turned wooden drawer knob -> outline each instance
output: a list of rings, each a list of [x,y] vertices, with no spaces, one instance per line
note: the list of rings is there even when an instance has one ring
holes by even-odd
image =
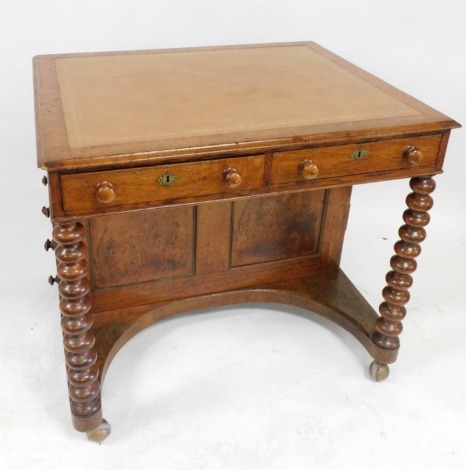
[[[96,185],[96,198],[100,203],[107,204],[111,203],[115,198],[116,194],[114,188],[112,184],[107,182],[103,182]]]
[[[403,155],[410,163],[415,164],[419,163],[423,158],[423,154],[421,150],[420,150],[414,146],[409,146],[404,149]]]
[[[227,187],[231,188],[235,188],[241,185],[242,181],[242,178],[239,172],[234,168],[229,168],[223,171],[223,179],[227,186]]]
[[[312,160],[305,159],[307,160],[304,160],[299,164],[298,169],[299,173],[307,180],[309,180],[313,179],[317,177],[319,173],[319,171],[318,167],[314,164]]]

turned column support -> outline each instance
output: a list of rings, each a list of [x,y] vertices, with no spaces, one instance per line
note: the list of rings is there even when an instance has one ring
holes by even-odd
[[[88,274],[87,250],[83,240],[85,233],[84,225],[74,221],[55,225],[53,229],[53,239],[56,244],[55,251],[57,262],[57,272],[59,280],[60,308],[62,318],[61,322],[66,362],[70,406],[73,418],[73,425],[79,431],[98,432],[99,441],[106,437],[110,431],[103,437],[101,428],[102,422],[101,399],[99,377],[99,370],[96,364],[97,360],[97,354],[94,347],[95,341],[91,318],[88,314],[91,308],[90,285]]]
[[[406,314],[405,304],[410,300],[409,290],[413,282],[412,273],[416,270],[417,264],[415,259],[421,252],[420,243],[426,238],[426,232],[424,228],[430,221],[429,211],[433,205],[433,200],[430,195],[435,189],[435,181],[430,177],[415,177],[410,180],[410,186],[413,192],[408,195],[406,201],[408,208],[403,215],[405,224],[400,227],[399,232],[400,240],[394,245],[395,253],[390,262],[392,270],[387,273],[386,280],[387,284],[382,293],[384,299],[379,308],[380,316],[375,325],[375,331],[372,337],[373,342],[381,348],[389,350],[398,350],[400,346],[399,336],[402,331],[402,322]],[[381,371],[379,367],[371,367],[377,371]]]

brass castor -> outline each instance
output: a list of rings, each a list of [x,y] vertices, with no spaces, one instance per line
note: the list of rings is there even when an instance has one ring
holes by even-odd
[[[385,380],[389,375],[390,370],[389,369],[388,365],[380,363],[376,361],[373,361],[370,366],[369,371],[371,376],[375,381],[379,382]]]
[[[109,423],[104,419],[103,419],[100,425],[96,428],[94,430],[88,431],[86,433],[88,440],[99,443],[106,439],[110,434],[111,432],[111,427]]]

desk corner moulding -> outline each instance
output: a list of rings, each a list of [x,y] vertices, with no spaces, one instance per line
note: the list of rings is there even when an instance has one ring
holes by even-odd
[[[248,302],[273,303],[298,306],[312,318],[322,315],[353,334],[372,357],[369,373],[377,382],[386,379],[399,351],[402,327],[421,243],[425,238],[435,184],[433,177],[441,172],[450,132],[460,124],[312,42],[85,54],[46,55],[34,57],[35,104],[38,166],[47,172],[42,181],[49,189],[49,202],[41,211],[52,221],[52,234],[44,249],[54,251],[58,270],[48,280],[58,286],[70,405],[74,427],[99,443],[110,434],[110,425],[103,419],[101,395],[105,373],[120,348],[137,333],[160,320],[183,313]],[[410,187],[398,237],[378,312],[373,309],[339,267],[348,216],[352,185],[408,178]]]

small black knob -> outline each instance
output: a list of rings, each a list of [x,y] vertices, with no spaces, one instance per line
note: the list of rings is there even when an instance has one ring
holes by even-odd
[[[47,207],[43,206],[41,210],[44,215],[48,218],[50,217],[50,209]]]
[[[44,244],[44,248],[46,251],[50,251],[48,250],[51,249],[55,250],[57,243],[53,240],[51,240],[47,239]]]
[[[48,279],[48,281],[50,285],[55,285],[53,284],[58,283],[60,282],[60,278],[59,280],[58,276],[54,276],[50,275]]]
[[[47,176],[43,176],[42,180],[42,184],[45,186],[47,186],[48,182]]]

